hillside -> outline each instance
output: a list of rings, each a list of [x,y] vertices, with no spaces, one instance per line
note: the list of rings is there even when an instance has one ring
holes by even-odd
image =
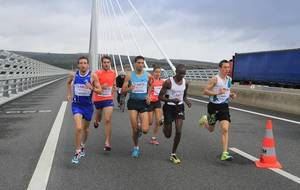
[[[34,59],[53,65],[67,69],[72,69],[72,66],[76,68],[76,60],[81,56],[87,56],[87,54],[85,53],[69,54],[47,53],[27,52],[15,51],[15,53]],[[174,65],[180,64],[184,64],[186,65],[188,69],[200,69],[217,68],[217,64],[209,62],[196,61],[192,60],[183,60],[173,59],[171,60]],[[156,65],[158,65],[165,69],[169,70],[170,68],[165,60],[150,58],[146,58],[146,60],[149,66]],[[122,62],[127,71],[128,67],[129,69],[129,62],[127,56],[121,56]],[[116,55],[116,64],[120,66],[119,60]],[[129,57],[133,63],[134,57],[134,56]]]

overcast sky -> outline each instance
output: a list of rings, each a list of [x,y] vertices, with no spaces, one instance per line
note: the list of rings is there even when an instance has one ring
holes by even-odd
[[[300,0],[185,0],[131,0],[143,17],[167,54],[172,58],[204,60],[216,62],[224,58],[229,58],[236,52],[242,52],[292,48],[300,48]],[[49,1],[41,0],[0,0],[0,49],[46,52],[71,53],[88,52],[91,9],[91,0],[53,0]],[[134,45],[128,29],[125,24],[127,19],[144,56],[162,57],[160,53],[143,28],[141,24],[130,8],[126,0],[119,0],[125,12],[125,18],[116,10],[125,41],[125,46],[121,40],[118,26],[113,17],[109,17],[104,11],[102,3],[99,9],[100,13],[99,49],[105,51],[127,53],[134,54],[138,52]],[[109,26],[114,21],[114,27]]]

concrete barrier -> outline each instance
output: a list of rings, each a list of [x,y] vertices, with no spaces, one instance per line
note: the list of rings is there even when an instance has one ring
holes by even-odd
[[[238,97],[231,102],[236,103],[243,105],[266,109],[293,114],[300,115],[300,93],[277,92],[268,92],[260,90],[252,89],[248,89],[236,87],[233,87],[233,91],[237,93]],[[195,96],[203,96],[203,90],[205,86],[205,83],[191,82],[189,88],[188,94]]]

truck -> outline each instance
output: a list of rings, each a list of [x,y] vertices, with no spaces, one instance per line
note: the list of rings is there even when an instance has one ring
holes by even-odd
[[[281,50],[245,53],[237,53],[233,56],[232,73],[233,82],[238,82],[241,84],[254,84],[272,86],[279,87],[283,87],[300,88],[300,48],[296,49]]]

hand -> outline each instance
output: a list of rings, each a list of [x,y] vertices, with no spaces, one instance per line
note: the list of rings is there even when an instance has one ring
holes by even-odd
[[[189,108],[191,108],[192,105],[190,101],[188,100],[186,100],[186,103]]]
[[[72,101],[72,96],[68,94],[67,97],[67,101],[70,102]]]
[[[147,95],[146,100],[146,104],[149,105],[151,104],[151,101],[149,97]]]
[[[128,91],[130,91],[134,90],[134,86],[132,84],[129,88],[128,86]]]
[[[226,93],[228,89],[224,88],[221,88],[219,91],[218,95],[221,95]]]
[[[91,89],[89,90],[93,90],[93,88],[92,84],[88,82],[88,83],[85,84],[86,88]]]
[[[179,99],[175,98],[176,99],[172,99],[171,102],[177,105],[180,101]]]
[[[237,97],[237,94],[232,92],[230,95],[231,98],[234,99]]]

